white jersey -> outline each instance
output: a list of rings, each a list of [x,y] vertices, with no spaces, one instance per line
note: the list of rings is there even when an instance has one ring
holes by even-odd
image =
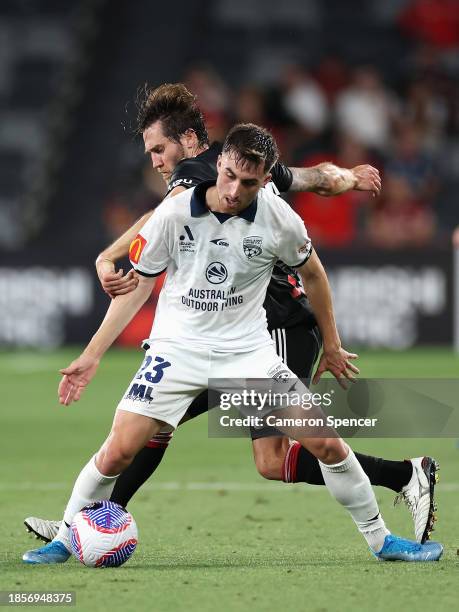
[[[255,201],[237,216],[209,212],[205,202],[206,190],[214,183],[206,182],[166,200],[157,208],[131,246],[130,257],[135,270],[142,275],[157,276],[167,269],[167,278],[160,294],[150,338],[154,340],[174,340],[228,352],[253,350],[272,343],[267,327],[263,303],[275,261],[279,258],[291,267],[299,267],[310,257],[312,246],[302,219],[280,198],[268,190],[261,189]]]

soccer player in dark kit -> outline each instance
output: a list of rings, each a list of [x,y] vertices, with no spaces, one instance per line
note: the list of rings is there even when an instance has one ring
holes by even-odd
[[[203,118],[194,96],[181,84],[168,84],[146,91],[139,108],[138,133],[143,136],[145,151],[168,185],[166,199],[203,182],[216,179],[216,164],[222,148],[220,143],[209,144]],[[279,260],[274,269],[264,304],[269,329],[278,353],[298,378],[310,380],[321,349],[321,339],[313,312],[295,271]],[[435,518],[434,488],[438,466],[434,459],[426,456],[403,461],[392,461],[356,453],[357,458],[373,485],[380,485],[391,489],[406,502],[412,514],[416,539],[422,543],[429,538]],[[381,186],[378,170],[367,165],[345,170],[327,162],[311,168],[289,168],[278,161],[271,170],[272,182],[265,187],[277,193],[291,191],[313,191],[323,196],[340,194],[351,189],[370,191],[378,196]],[[260,474],[268,479],[324,485],[324,480],[317,459],[297,442],[292,442],[272,427],[251,430],[255,464]],[[154,212],[150,211],[99,256],[96,263],[99,277],[105,290],[111,297],[131,291],[138,283],[132,270],[126,276],[115,272],[115,262],[127,254],[131,244],[131,260],[135,262],[136,235]],[[110,499],[125,507],[139,488],[159,466],[173,434],[161,433],[153,438],[118,479]],[[345,376],[351,379],[357,370],[351,361],[357,355],[349,354],[346,369],[341,371],[326,352],[321,355],[314,379],[316,383],[324,371],[329,370],[338,378]],[[59,529],[59,522],[30,517],[25,520],[26,527],[44,541],[51,541]],[[205,392],[192,402],[182,422],[206,412],[209,405]],[[225,248],[223,232],[220,247]]]

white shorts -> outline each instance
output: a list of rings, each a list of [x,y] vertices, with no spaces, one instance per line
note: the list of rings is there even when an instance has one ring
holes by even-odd
[[[272,343],[252,351],[240,353],[229,353],[197,347],[185,346],[175,342],[165,341],[155,341],[146,353],[142,366],[134,377],[117,408],[143,415],[165,422],[175,428],[183,417],[194,398],[207,388],[209,379],[225,379],[295,377],[276,352]]]

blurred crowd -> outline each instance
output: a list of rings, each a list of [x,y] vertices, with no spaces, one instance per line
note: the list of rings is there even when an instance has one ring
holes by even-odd
[[[297,61],[285,64],[275,84],[230,86],[211,65],[193,65],[181,78],[197,96],[205,116],[211,140],[222,140],[230,126],[237,122],[254,122],[270,128],[278,141],[282,161],[291,166],[310,166],[327,160],[348,168],[367,163],[377,166],[383,177],[383,192],[376,200],[366,193],[353,191],[339,197],[325,198],[308,193],[296,195],[290,198],[291,205],[304,219],[315,244],[336,248],[357,244],[389,249],[424,246],[449,239],[459,219],[454,193],[459,185],[459,122],[458,61],[459,37],[458,17],[432,20],[432,3],[421,1],[411,5],[399,18],[399,28],[414,42],[412,50],[394,76],[385,74],[374,65],[351,65],[338,55],[326,54],[314,65]],[[105,219],[111,235],[116,236],[147,209],[160,202],[165,188],[157,174],[146,164],[140,169],[135,169],[109,200],[105,208]],[[450,4],[458,4],[452,0],[437,2],[437,8]],[[423,11],[426,4],[430,5],[428,19]]]

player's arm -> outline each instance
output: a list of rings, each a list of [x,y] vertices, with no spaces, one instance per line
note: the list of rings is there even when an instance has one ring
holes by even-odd
[[[130,292],[137,286],[138,278],[131,269],[125,276],[122,268],[115,273],[115,263],[120,259],[127,256],[129,252],[129,248],[131,244],[145,224],[154,213],[154,209],[144,214],[140,219],[109,246],[100,253],[96,260],[96,270],[103,289],[112,298],[118,295],[122,295]],[[184,186],[176,186],[164,199],[172,197],[185,190]]]
[[[139,280],[135,289],[127,294],[118,296],[112,300],[105,317],[97,331],[81,355],[66,368],[60,370],[63,377],[59,385],[58,394],[60,403],[67,406],[73,401],[77,401],[80,397],[82,392],[96,373],[100,360],[104,354],[146,301],[150,295],[155,283],[156,277],[139,276]]]
[[[292,176],[292,180],[289,191],[296,192],[314,192],[323,196],[328,196],[339,195],[351,190],[370,191],[374,197],[378,196],[381,190],[381,178],[377,169],[367,164],[357,166],[351,169],[341,168],[329,162],[325,162],[312,167],[299,168],[295,167],[290,168]]]
[[[127,294],[120,295],[113,299],[105,317],[99,328],[79,358],[71,363],[69,367],[62,370],[63,378],[59,386],[59,401],[66,406],[73,401],[78,400],[82,392],[95,374],[102,356],[149,297],[154,286],[156,277],[162,273],[168,266],[171,260],[172,225],[170,223],[173,213],[163,203],[142,229],[142,233],[138,241],[138,248],[131,252],[131,261],[140,277],[135,289]]]
[[[353,374],[358,374],[359,370],[351,361],[359,356],[346,351],[342,347],[335,319],[330,286],[323,265],[313,249],[309,259],[297,270],[301,278],[316,318],[323,340],[323,351],[313,379],[314,385],[318,382],[322,374],[328,370],[337,378],[339,382],[346,378],[350,380],[354,380]]]

